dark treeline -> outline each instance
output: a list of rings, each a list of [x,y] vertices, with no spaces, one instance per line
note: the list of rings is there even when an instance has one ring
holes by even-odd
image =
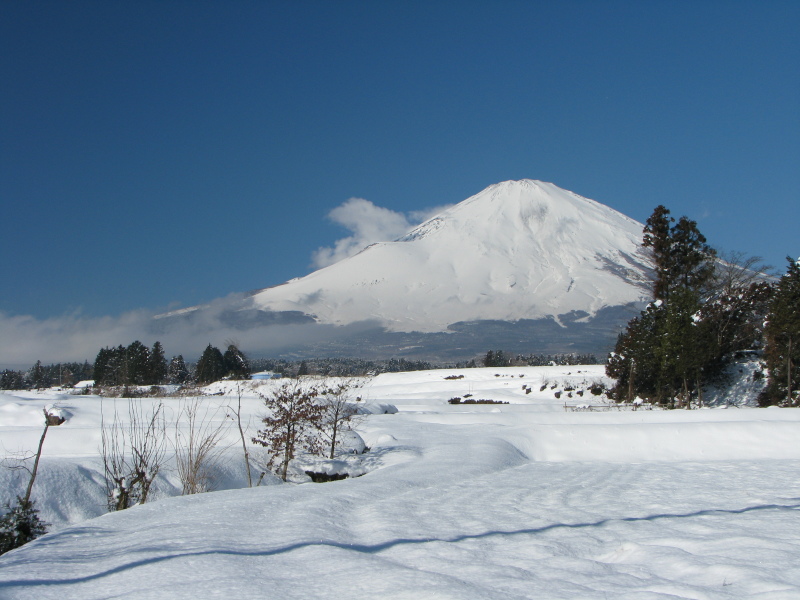
[[[81,381],[93,380],[96,386],[132,386],[174,384],[181,385],[195,383],[204,384],[224,378],[248,379],[251,373],[248,359],[235,344],[229,344],[224,353],[209,344],[196,364],[187,363],[181,354],[167,360],[161,343],[157,341],[149,348],[137,340],[127,346],[107,347],[100,349],[93,363],[63,363],[44,365],[39,361],[26,371],[5,370],[0,373],[0,389],[35,389],[56,386],[70,387]]]
[[[491,350],[483,358],[453,363],[437,363],[421,360],[412,360],[401,358],[374,360],[355,358],[323,358],[296,360],[274,359],[266,358],[250,360],[253,371],[272,371],[286,377],[294,377],[306,375],[337,376],[365,376],[383,373],[403,372],[451,368],[474,368],[482,366],[496,367],[507,366],[530,366],[563,365],[600,364],[593,354],[565,354],[547,355],[541,354],[515,355]]]
[[[518,355],[514,356],[506,353],[501,350],[489,350],[483,359],[483,366],[488,367],[523,366],[537,366],[560,365],[558,366],[601,364],[593,354],[564,354],[546,355],[540,354]],[[469,366],[476,366],[473,361]]]
[[[230,343],[224,353],[209,343],[195,365],[187,364],[182,355],[173,356],[168,362],[161,345],[157,340],[150,349],[139,341],[135,341],[127,347],[104,348],[99,351],[94,366],[94,378],[96,386],[149,385],[172,384],[182,385],[192,383],[206,384],[223,378],[246,379],[250,377],[250,367],[248,359],[235,344]]]
[[[31,389],[55,386],[71,386],[80,381],[93,379],[93,365],[87,361],[83,363],[68,362],[46,365],[42,365],[40,360],[30,368],[26,371],[12,370],[5,370],[0,373],[0,389]]]
[[[137,340],[127,346],[107,347],[100,350],[94,362],[43,365],[39,362],[26,371],[7,370],[0,373],[0,389],[26,389],[59,386],[69,387],[80,381],[93,380],[97,386],[172,385],[205,384],[225,378],[247,380],[254,371],[272,371],[288,378],[309,375],[332,376],[368,376],[383,373],[416,371],[446,368],[471,368],[480,367],[598,364],[597,358],[590,354],[545,354],[512,355],[501,350],[490,351],[481,359],[447,364],[401,358],[373,360],[358,358],[320,358],[297,360],[266,358],[250,359],[233,344],[229,344],[224,352],[209,343],[196,363],[186,362],[181,354],[166,360],[161,343],[156,341],[150,349]]]
[[[261,358],[251,360],[251,366],[254,372],[259,371],[271,371],[280,374],[285,377],[294,377],[306,375],[314,375],[338,377],[354,376],[360,377],[387,372],[398,372],[428,370],[442,367],[426,361],[401,359],[371,360],[356,358],[320,358],[297,360],[293,361],[282,359]]]

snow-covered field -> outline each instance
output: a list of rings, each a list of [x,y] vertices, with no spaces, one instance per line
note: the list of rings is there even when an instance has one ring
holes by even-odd
[[[216,472],[216,492],[184,497],[165,497],[179,492],[178,477],[167,468],[158,482],[157,501],[107,515],[98,446],[101,398],[41,393],[0,395],[0,439],[7,454],[34,449],[41,433],[41,408],[56,401],[70,417],[64,425],[49,429],[34,495],[53,532],[0,558],[0,599],[191,598],[591,599],[647,599],[800,598],[800,410],[732,408],[691,411],[604,410],[602,397],[592,396],[587,387],[603,379],[602,366],[451,370],[379,375],[362,392],[374,411],[358,427],[370,451],[348,459],[364,476],[322,484],[281,484],[272,478],[259,488],[239,489],[246,480],[236,431],[229,428],[228,447]],[[20,472],[1,471],[0,491],[5,499],[22,490]],[[250,390],[242,401],[253,434],[264,406]],[[221,423],[236,396],[209,396],[203,401]],[[449,398],[469,395],[510,404],[448,404]],[[564,405],[591,405],[595,410],[566,411]],[[164,399],[175,414],[182,399]],[[106,416],[114,400],[103,399]],[[381,414],[393,404],[396,414]]]

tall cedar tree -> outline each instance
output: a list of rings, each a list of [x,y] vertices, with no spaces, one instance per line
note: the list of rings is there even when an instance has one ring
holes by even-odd
[[[42,366],[41,361],[37,360],[37,361],[31,370],[30,378],[33,387],[39,389],[47,386],[47,382],[45,381],[45,377],[44,370]]]
[[[151,348],[148,363],[148,373],[149,379],[146,383],[156,385],[166,383],[167,379],[167,364],[163,348],[160,342],[156,341]]]
[[[179,355],[172,358],[168,367],[167,378],[168,383],[173,384],[178,384],[180,385],[186,383],[189,379],[189,372],[182,355]]]
[[[143,385],[149,383],[149,375],[150,351],[144,344],[137,340],[129,345],[125,352],[126,370],[126,377],[122,383],[132,385]]]
[[[207,384],[218,380],[225,376],[225,370],[223,356],[219,349],[209,344],[198,361],[196,368],[197,379],[200,384]]]
[[[767,341],[765,351],[765,356],[770,375],[766,397],[762,399],[762,404],[782,404],[788,406],[798,405],[798,391],[800,387],[800,262],[787,257],[788,265],[787,271],[777,283],[771,303],[765,334]]]
[[[128,371],[127,350],[124,346],[120,345],[115,348],[104,348],[99,351],[95,360],[94,373],[94,378],[97,385],[101,385],[116,386],[128,383]]]
[[[607,374],[617,379],[616,398],[629,400],[638,395],[673,405],[676,394],[687,406],[693,391],[698,390],[705,376],[704,366],[708,360],[710,349],[698,325],[698,315],[706,292],[713,277],[715,252],[706,243],[706,239],[698,230],[695,222],[682,216],[676,225],[665,206],[657,206],[643,230],[643,246],[650,249],[654,265],[653,286],[654,301],[628,327],[620,337],[607,365]]]
[[[127,348],[121,345],[115,348],[104,348],[99,351],[94,363],[94,379],[97,385],[151,385],[165,383],[167,368],[162,345],[157,340],[153,345],[152,350],[147,348],[144,344],[137,340],[130,344]]]
[[[223,356],[225,375],[233,379],[242,380],[250,378],[251,371],[249,361],[241,350],[234,344],[229,344]]]

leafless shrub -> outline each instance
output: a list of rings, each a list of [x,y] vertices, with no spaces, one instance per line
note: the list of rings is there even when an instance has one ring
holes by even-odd
[[[321,450],[321,446],[318,433],[323,419],[324,409],[317,401],[321,387],[298,380],[284,381],[284,383],[267,395],[260,394],[269,413],[262,420],[264,427],[251,441],[266,448],[268,456],[266,467],[275,473],[286,482],[289,464],[299,450],[317,454]]]
[[[211,472],[223,449],[218,446],[225,435],[228,424],[224,418],[219,418],[219,408],[212,411],[208,404],[201,408],[201,400],[197,396],[182,403],[179,415],[176,421],[175,452],[178,475],[181,482],[183,495],[195,494],[209,491],[211,483]]]
[[[352,430],[360,420],[358,405],[361,400],[360,396],[355,395],[356,391],[365,385],[363,379],[353,378],[324,382],[319,391],[319,403],[323,409],[318,429],[328,450],[328,458],[333,459],[341,439],[340,434],[345,431]]]
[[[146,502],[153,482],[161,469],[166,453],[166,425],[163,402],[159,402],[146,412],[140,399],[131,399],[127,401],[128,413],[128,424],[121,423],[115,402],[112,423],[107,423],[101,403],[101,450],[103,459],[109,509],[113,511],[123,510],[136,503],[142,504]]]
[[[250,461],[250,456],[246,442],[245,427],[242,423],[241,398],[242,400],[241,384],[237,380],[237,403],[236,407],[228,406],[232,418],[235,419],[238,429],[243,449],[243,453],[248,483],[248,487],[252,487],[252,477]]]

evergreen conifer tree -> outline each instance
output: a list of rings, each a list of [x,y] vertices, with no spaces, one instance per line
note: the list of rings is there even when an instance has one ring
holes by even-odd
[[[123,383],[127,384],[140,385],[149,383],[150,352],[148,348],[137,339],[129,345],[125,352],[126,376]]]
[[[787,271],[780,279],[776,285],[770,305],[767,325],[765,330],[766,340],[765,357],[770,375],[767,397],[763,403],[768,404],[781,403],[788,406],[793,406],[799,404],[798,393],[800,386],[800,262],[787,257],[789,265]]]
[[[30,374],[30,378],[32,386],[36,388],[42,388],[47,386],[45,379],[45,373],[40,360],[38,360],[35,364],[31,369]]]
[[[155,341],[149,354],[148,375],[148,379],[147,383],[155,385],[165,383],[167,379],[167,364],[162,345],[159,341]]]
[[[223,357],[225,376],[241,380],[250,378],[251,371],[249,362],[245,355],[236,345],[231,343],[226,350]]]
[[[187,368],[182,355],[172,357],[168,368],[167,381],[171,384],[185,384],[189,379],[189,372]]]
[[[631,399],[638,395],[674,405],[674,399],[678,395],[688,407],[692,393],[700,388],[705,376],[705,365],[711,360],[713,346],[706,342],[707,327],[701,326],[700,311],[704,302],[704,293],[708,288],[713,276],[715,251],[706,244],[706,239],[698,230],[695,222],[682,216],[676,225],[665,206],[657,206],[643,230],[643,246],[650,249],[654,265],[653,288],[654,301],[631,323],[620,337],[607,365],[607,374],[617,379],[615,394],[618,399]]]
[[[40,520],[33,500],[27,500],[18,496],[16,506],[6,505],[7,513],[0,518],[0,555],[18,547],[46,533],[48,524]]]
[[[196,368],[196,373],[197,381],[201,384],[207,384],[221,379],[225,374],[225,370],[223,356],[219,349],[209,344],[198,361]]]

